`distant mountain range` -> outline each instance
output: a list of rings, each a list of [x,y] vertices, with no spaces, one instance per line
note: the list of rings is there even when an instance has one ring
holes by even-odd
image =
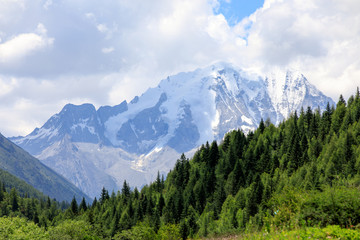
[[[24,181],[46,195],[59,201],[66,201],[70,202],[74,196],[80,201],[84,196],[88,203],[91,199],[82,192],[74,185],[53,170],[43,164],[38,160],[0,134],[0,179],[8,186],[14,187],[19,186],[22,188],[17,190],[21,192],[27,192],[31,196],[38,197],[42,195],[16,178],[18,178]],[[6,182],[4,179],[11,182]]]
[[[278,123],[295,111],[308,107],[325,109],[327,103],[334,104],[333,100],[317,90],[301,73],[289,71],[285,73],[274,74],[264,77],[244,71],[227,63],[219,63],[193,72],[182,73],[163,79],[157,87],[148,89],[145,93],[129,102],[125,101],[115,106],[103,106],[96,110],[92,104],[75,105],[69,104],[64,107],[61,112],[52,116],[41,128],[37,128],[27,136],[10,138],[17,144],[38,158],[46,165],[58,172],[90,196],[98,196],[100,189],[104,186],[108,189],[119,189],[125,179],[133,186],[141,186],[153,180],[158,172],[166,175],[182,152],[190,154],[204,142],[222,139],[225,133],[233,129],[242,128],[245,132],[256,128],[261,120],[269,119],[274,123]]]

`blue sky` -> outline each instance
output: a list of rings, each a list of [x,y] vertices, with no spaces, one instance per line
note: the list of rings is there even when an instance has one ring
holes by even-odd
[[[360,84],[360,0],[340,0],[264,0],[189,0],[85,0],[0,0],[0,132],[7,136],[22,135],[30,133],[35,127],[39,127],[52,115],[60,111],[66,103],[80,104],[87,102],[93,104],[97,107],[104,105],[115,105],[125,100],[130,101],[135,95],[140,95],[150,87],[156,87],[161,80],[178,72],[189,71],[220,61],[229,62],[246,70],[251,70],[262,75],[283,72],[289,69],[296,70],[304,74],[312,84],[336,101],[341,93],[347,99]]]
[[[215,10],[215,13],[220,13],[224,15],[224,16],[227,20],[230,26],[233,26],[240,22],[243,18],[247,17],[251,14],[257,9],[262,7],[265,1],[261,0],[220,0],[220,5],[219,9]]]

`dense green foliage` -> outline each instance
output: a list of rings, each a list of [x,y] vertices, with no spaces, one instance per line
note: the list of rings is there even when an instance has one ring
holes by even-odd
[[[45,225],[38,221],[38,226],[45,226],[47,231],[38,233],[61,237],[61,233],[73,239],[182,239],[231,234],[253,238],[283,239],[300,237],[305,238],[312,237],[316,238],[339,237],[346,239],[359,237],[360,219],[360,94],[358,90],[346,103],[342,96],[335,107],[328,106],[324,112],[308,109],[294,114],[287,120],[275,126],[268,121],[262,121],[256,131],[245,134],[239,130],[228,133],[219,145],[215,142],[201,146],[190,161],[183,154],[165,180],[158,174],[157,178],[152,184],[144,186],[141,190],[131,188],[125,181],[120,192],[110,194],[104,187],[99,197],[89,206],[84,199],[79,203],[74,197],[67,211],[57,210],[53,218],[48,218],[45,212],[39,211]],[[24,200],[20,200],[18,207],[14,202],[14,192],[4,192],[6,205],[10,214],[28,217],[21,212]]]
[[[60,201],[71,201],[72,197],[75,196],[79,199],[86,195],[63,177],[58,174],[54,171],[43,164],[37,159],[10,141],[0,134],[0,169],[4,170],[29,184],[47,195]],[[11,184],[6,181],[3,182],[6,184]]]

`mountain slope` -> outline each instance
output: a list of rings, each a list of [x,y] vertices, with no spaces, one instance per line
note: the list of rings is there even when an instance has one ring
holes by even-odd
[[[246,132],[255,129],[262,119],[269,119],[274,123],[278,123],[295,111],[308,107],[325,109],[327,103],[334,104],[334,102],[319,91],[300,73],[289,71],[282,75],[272,75],[264,77],[244,71],[227,63],[219,63],[193,72],[182,73],[163,79],[156,88],[151,88],[139,97],[135,97],[130,103],[125,102],[113,107],[107,106],[96,109],[90,104],[75,106],[68,103],[60,113],[53,116],[39,129],[24,137],[12,138],[14,142],[36,156],[48,166],[56,170],[81,189],[91,196],[95,196],[99,186],[104,186],[109,189],[120,187],[125,179],[132,185],[140,186],[154,179],[158,171],[166,175],[182,152],[192,152],[203,142],[222,139],[225,133],[232,129],[241,129]]]
[[[6,171],[0,168],[0,179],[1,183],[3,183],[6,189],[9,189],[16,188],[17,192],[21,194],[20,195],[24,196],[26,194],[30,197],[34,197],[39,199],[45,197],[45,195],[35,188],[29,184],[13,175]]]
[[[23,180],[45,194],[60,201],[64,200],[70,202],[74,196],[80,200],[83,196],[90,200],[89,198],[72,184],[53,170],[44,165],[38,160],[25,151],[8,140],[2,135],[0,133],[0,168]]]

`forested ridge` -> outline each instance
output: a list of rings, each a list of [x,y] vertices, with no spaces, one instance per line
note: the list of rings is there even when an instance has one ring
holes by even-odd
[[[124,182],[121,192],[111,193],[103,188],[99,197],[90,204],[83,201],[79,204],[74,198],[67,210],[60,210],[60,206],[50,200],[29,200],[16,194],[16,190],[6,191],[0,190],[1,216],[12,216],[0,218],[0,233],[7,233],[9,237],[16,233],[7,232],[4,226],[10,222],[26,227],[38,235],[42,239],[181,239],[233,234],[240,236],[254,232],[266,237],[273,233],[306,229],[306,233],[313,234],[313,227],[328,229],[321,236],[327,237],[330,233],[338,237],[340,233],[351,237],[360,237],[360,138],[360,94],[359,89],[346,102],[341,95],[336,106],[328,105],[325,111],[307,108],[293,114],[285,121],[276,126],[268,120],[260,122],[259,127],[253,132],[245,133],[240,130],[231,131],[226,135],[221,143],[214,142],[202,145],[190,161],[183,154],[166,177],[158,175],[155,181],[139,190]],[[27,216],[24,210],[27,202],[35,201],[38,219]],[[14,197],[19,204],[16,209],[13,205]]]

